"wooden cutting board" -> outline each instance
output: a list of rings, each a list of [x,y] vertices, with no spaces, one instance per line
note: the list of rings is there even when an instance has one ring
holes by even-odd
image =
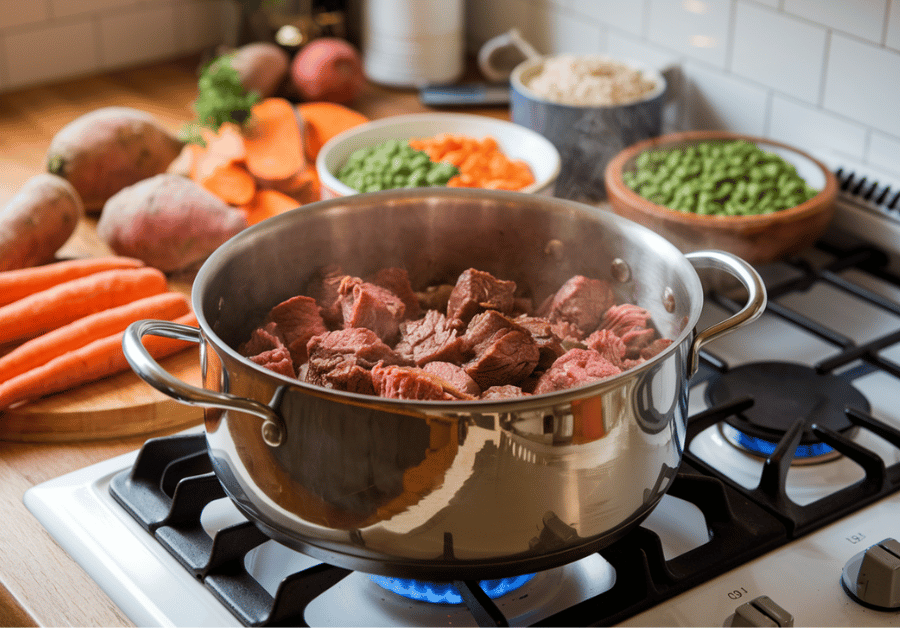
[[[182,404],[151,387],[130,370],[68,391],[7,409],[0,414],[0,440],[39,442],[83,441],[141,436],[200,424],[204,418],[202,409]],[[201,386],[199,349],[189,348],[159,362],[173,375],[190,384]]]

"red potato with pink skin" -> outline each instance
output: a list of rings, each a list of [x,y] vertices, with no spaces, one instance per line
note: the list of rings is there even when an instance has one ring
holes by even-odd
[[[117,254],[139,259],[148,265],[167,273],[194,268],[227,240],[248,226],[245,214],[208,192],[192,180],[175,174],[166,173],[154,176],[122,190],[111,197],[104,207],[97,225],[97,234]]]
[[[130,107],[104,107],[80,116],[63,127],[52,139],[46,155],[47,171],[68,180],[80,195],[86,212],[93,213],[101,211],[106,201],[123,188],[165,171],[180,153],[184,144],[151,114]]]
[[[0,271],[28,268],[52,261],[56,253],[73,234],[84,214],[82,203],[76,190],[65,180],[53,174],[41,173],[30,178],[0,211]]]

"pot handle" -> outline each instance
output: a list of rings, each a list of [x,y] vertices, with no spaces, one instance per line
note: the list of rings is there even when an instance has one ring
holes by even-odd
[[[150,354],[141,342],[141,338],[146,335],[153,335],[198,343],[203,339],[199,328],[168,321],[147,319],[134,322],[128,326],[123,336],[122,345],[125,356],[135,373],[146,382],[158,390],[184,404],[201,407],[240,411],[260,417],[263,421],[261,430],[263,439],[268,445],[276,447],[283,443],[285,433],[283,420],[277,412],[268,406],[252,399],[236,396],[229,393],[213,391],[190,385],[167,372]]]
[[[693,375],[699,367],[699,351],[703,345],[716,338],[758,318],[762,313],[767,303],[767,293],[760,275],[750,264],[733,254],[718,250],[689,252],[685,256],[695,268],[721,270],[729,273],[739,280],[748,292],[746,304],[740,311],[728,318],[697,333],[692,343],[688,360],[689,375]]]

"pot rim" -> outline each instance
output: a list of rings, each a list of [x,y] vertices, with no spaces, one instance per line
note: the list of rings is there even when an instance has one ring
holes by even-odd
[[[393,190],[365,193],[314,202],[283,213],[249,227],[220,245],[204,262],[196,274],[191,291],[191,302],[203,337],[220,351],[260,374],[301,389],[310,394],[355,405],[380,406],[392,412],[403,412],[454,415],[462,413],[504,411],[524,411],[546,407],[550,404],[566,404],[577,399],[595,396],[605,391],[620,387],[621,382],[653,368],[677,351],[679,347],[692,337],[701,312],[704,294],[698,274],[686,256],[664,237],[641,225],[611,212],[581,202],[555,197],[545,197],[521,192],[462,188],[429,188]],[[229,258],[230,251],[244,240],[261,232],[272,231],[306,213],[326,213],[336,206],[376,205],[379,200],[420,198],[426,199],[459,197],[504,202],[529,202],[596,215],[604,221],[623,224],[643,232],[660,246],[668,247],[688,272],[684,277],[689,293],[697,296],[690,304],[690,314],[682,330],[669,346],[650,359],[611,377],[572,388],[545,393],[499,400],[471,400],[449,401],[395,399],[331,389],[284,376],[255,363],[242,355],[214,332],[206,318],[203,306],[203,291],[209,280]]]

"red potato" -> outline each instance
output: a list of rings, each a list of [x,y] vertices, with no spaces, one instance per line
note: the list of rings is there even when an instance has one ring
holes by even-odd
[[[143,111],[127,107],[103,107],[77,118],[62,128],[51,141],[46,157],[47,170],[69,181],[78,192],[88,213],[100,212],[105,202],[114,194],[128,186],[165,171],[180,153],[183,144],[152,115]]]
[[[349,105],[360,94],[366,83],[360,54],[352,44],[340,38],[320,38],[312,41],[301,49],[295,56],[291,65],[291,81],[305,101],[326,101]]]
[[[230,206],[189,179],[175,174],[167,173],[154,176],[122,190],[109,199],[103,209],[97,228],[98,235],[117,254],[140,259],[148,265],[168,273],[195,267],[225,241],[248,226],[247,219],[242,211]]]
[[[74,232],[84,214],[82,202],[73,186],[64,179],[50,173],[41,173],[29,179],[18,192],[0,212],[0,271],[28,268],[52,261],[56,253]]]
[[[226,57],[232,66],[238,73],[243,87],[249,91],[256,91],[263,99],[275,94],[284,82],[287,76],[290,63],[290,58],[287,52],[276,44],[267,42],[253,42],[237,48],[234,52]]]

